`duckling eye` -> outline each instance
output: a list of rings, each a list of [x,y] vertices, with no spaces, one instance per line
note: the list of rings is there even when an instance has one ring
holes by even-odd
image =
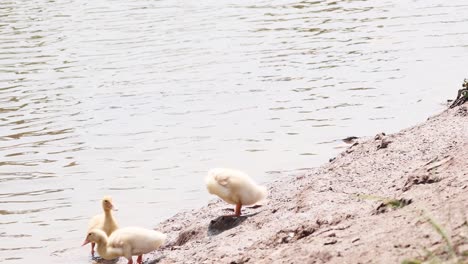
[[[105,204],[106,203],[110,202],[108,200],[104,200]]]
[[[91,236],[93,234],[89,233],[88,232],[88,236]]]

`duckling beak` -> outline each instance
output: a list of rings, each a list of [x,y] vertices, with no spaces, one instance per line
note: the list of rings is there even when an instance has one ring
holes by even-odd
[[[118,211],[118,208],[113,204],[111,204],[111,210],[116,211]]]
[[[82,245],[83,246],[89,243],[91,242],[89,241],[86,239],[85,239]]]

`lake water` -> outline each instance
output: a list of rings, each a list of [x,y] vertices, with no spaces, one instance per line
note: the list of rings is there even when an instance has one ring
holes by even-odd
[[[342,138],[350,136],[371,136],[381,131],[393,132],[421,121],[443,109],[447,99],[453,99],[467,74],[468,42],[468,4],[467,0],[395,1],[370,0],[366,1],[195,1],[101,0],[89,1],[3,0],[0,7],[0,263],[90,263],[88,247],[81,248],[89,218],[100,211],[99,201],[104,194],[112,195],[120,210],[115,214],[122,226],[138,225],[150,228],[179,211],[203,206],[210,198],[205,190],[203,179],[207,170],[213,167],[233,167],[249,172],[258,182],[267,183],[278,177],[322,164],[343,149]]]

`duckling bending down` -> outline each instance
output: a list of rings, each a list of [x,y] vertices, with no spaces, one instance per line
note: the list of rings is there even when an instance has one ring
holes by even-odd
[[[267,194],[267,189],[263,186],[258,185],[245,173],[236,170],[223,168],[216,168],[209,171],[207,176],[205,179],[206,185],[209,193],[217,195],[227,203],[236,205],[234,216],[241,216],[241,209],[242,205],[252,205],[266,198]]]
[[[99,229],[94,229],[89,232],[83,244],[83,246],[89,243],[98,243],[97,251],[102,258],[109,260],[122,256],[128,260],[128,264],[133,264],[132,256],[138,254],[137,263],[142,263],[142,255],[157,249],[163,244],[166,238],[166,235],[157,231],[136,227],[127,227],[116,230],[108,237],[105,232]]]
[[[111,210],[117,210],[114,205],[111,196],[105,196],[101,201],[102,206],[104,213],[94,216],[90,221],[88,225],[88,232],[94,229],[99,229],[105,232],[107,236],[110,236],[114,231],[118,229],[118,225],[113,216]],[[91,244],[91,255],[94,256],[94,250],[95,244],[93,241]]]

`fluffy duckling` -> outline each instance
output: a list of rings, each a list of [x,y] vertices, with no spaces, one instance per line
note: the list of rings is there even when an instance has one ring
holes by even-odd
[[[138,254],[137,263],[142,263],[142,255],[157,249],[163,244],[166,238],[166,235],[157,231],[136,227],[127,227],[116,230],[108,237],[105,232],[99,229],[94,229],[89,232],[83,244],[83,246],[89,243],[98,243],[97,251],[102,258],[109,260],[122,256],[128,260],[128,264],[133,264],[132,256]]]
[[[89,222],[88,227],[88,232],[94,229],[99,229],[105,232],[107,236],[110,236],[114,231],[118,229],[118,225],[113,216],[111,210],[117,210],[114,205],[111,196],[106,196],[101,200],[101,204],[104,212],[105,213],[94,216]],[[91,255],[95,256],[94,255],[94,250],[95,244],[93,241],[91,244]]]
[[[266,198],[267,194],[267,189],[263,186],[258,185],[245,173],[237,170],[222,168],[214,168],[216,169],[211,169],[205,179],[207,189],[209,193],[217,195],[227,203],[236,205],[234,216],[241,216],[241,209],[242,205],[252,205]]]

